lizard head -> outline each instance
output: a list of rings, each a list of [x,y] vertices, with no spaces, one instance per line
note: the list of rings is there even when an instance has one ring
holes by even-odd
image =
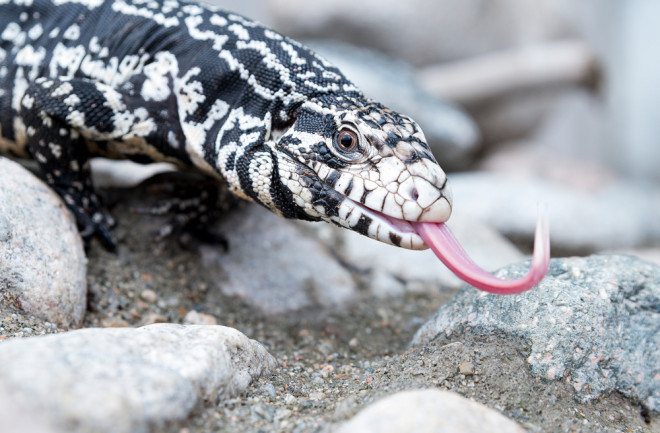
[[[279,176],[283,186],[291,192],[291,201],[299,209],[282,213],[314,220],[324,220],[384,242],[411,249],[424,249],[426,245],[410,222],[445,222],[451,214],[452,203],[446,175],[435,160],[419,126],[411,119],[363,97],[325,95],[306,102],[300,107],[293,125],[280,136],[276,144]]]

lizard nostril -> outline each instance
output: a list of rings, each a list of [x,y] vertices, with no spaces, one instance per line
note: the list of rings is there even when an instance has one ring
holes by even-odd
[[[413,188],[410,192],[410,194],[411,200],[416,201],[418,200],[419,196],[418,190],[415,188]]]

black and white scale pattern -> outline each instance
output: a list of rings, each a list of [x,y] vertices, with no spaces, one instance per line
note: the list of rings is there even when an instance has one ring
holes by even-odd
[[[0,0],[0,153],[36,159],[47,180],[74,212],[84,237],[97,236],[110,242],[108,228],[114,222],[104,211],[90,184],[88,157],[95,155],[139,161],[170,161],[184,167],[192,167],[224,182],[234,195],[257,202],[283,217],[328,221],[382,241],[409,248],[424,248],[424,244],[407,221],[446,221],[452,209],[445,175],[434,159],[418,126],[412,120],[368,99],[334,67],[301,44],[244,17],[226,11],[174,0]]]

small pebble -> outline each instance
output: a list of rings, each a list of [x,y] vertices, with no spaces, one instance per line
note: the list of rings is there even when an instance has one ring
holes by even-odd
[[[186,315],[183,323],[187,325],[217,325],[217,320],[214,316],[207,314],[198,312],[194,310],[190,310]]]
[[[102,327],[107,328],[114,328],[129,327],[130,325],[127,321],[119,317],[107,317],[103,319],[102,318],[101,323]]]
[[[275,408],[262,402],[253,406],[252,405],[252,409],[253,413],[262,419],[268,422],[272,422],[274,417],[275,412]]]
[[[170,321],[169,320],[166,316],[151,312],[153,313],[149,313],[145,314],[141,323],[142,326],[147,325],[158,323],[167,323]]]
[[[150,289],[146,289],[141,292],[140,297],[145,301],[153,304],[157,302],[158,298],[158,296],[156,292]]]
[[[278,395],[277,394],[275,387],[271,383],[267,383],[263,388],[272,398],[274,398]]]
[[[307,401],[322,401],[325,399],[325,395],[323,392],[319,391],[317,392],[312,393],[308,396],[310,400]]]
[[[466,361],[459,365],[459,373],[460,373],[466,376],[472,376],[474,373],[474,365],[472,362]]]

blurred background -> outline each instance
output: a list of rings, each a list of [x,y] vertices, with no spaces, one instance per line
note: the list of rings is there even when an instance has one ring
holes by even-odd
[[[539,202],[545,202],[550,216],[554,256],[623,250],[660,263],[660,117],[660,55],[654,45],[660,38],[660,3],[656,0],[534,0],[437,0],[433,1],[355,0],[207,0],[211,4],[242,13],[307,44],[341,68],[368,95],[418,120],[439,162],[450,174],[454,195],[454,218],[475,218],[529,247]]]

